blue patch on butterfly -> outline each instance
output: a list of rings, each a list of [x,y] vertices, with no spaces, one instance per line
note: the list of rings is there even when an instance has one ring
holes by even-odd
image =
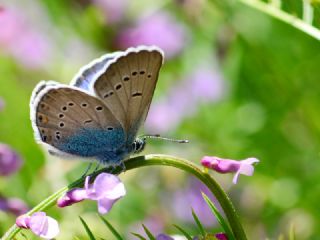
[[[91,129],[82,129],[75,134],[66,138],[62,143],[58,145],[58,149],[59,149],[70,154],[85,157],[95,157],[99,160],[104,163],[113,163],[120,162],[121,159],[128,154],[131,149],[126,147],[125,134],[122,128],[116,128],[112,130],[107,130],[95,129],[89,128]]]

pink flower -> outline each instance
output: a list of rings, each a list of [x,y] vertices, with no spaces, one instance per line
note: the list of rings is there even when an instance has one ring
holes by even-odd
[[[7,145],[5,144],[1,144],[0,142],[0,176],[7,176],[14,173],[15,172],[20,169],[21,165],[22,165],[22,161],[19,155],[12,149]]]
[[[50,217],[46,216],[46,212],[37,212],[29,216],[25,215],[19,216],[16,220],[16,225],[21,228],[29,229],[35,234],[45,239],[50,239],[54,238],[58,235],[60,230],[59,229],[58,222],[54,219]]]
[[[46,62],[50,56],[50,48],[47,37],[40,32],[35,30],[26,17],[23,12],[16,9],[10,9],[0,8],[0,25],[1,29],[0,34],[0,47],[2,51],[12,56],[18,62],[28,68],[35,69],[43,67]]]
[[[219,240],[228,240],[228,238],[226,234],[224,233],[219,233],[215,234],[215,237]]]
[[[184,26],[176,21],[169,13],[165,12],[159,12],[152,15],[141,19],[134,27],[123,30],[118,36],[116,44],[122,48],[126,48],[139,45],[156,45],[163,49],[167,58],[171,58],[175,56],[182,51],[188,39],[186,30]]]
[[[223,159],[218,157],[214,157],[206,156],[202,158],[201,163],[204,167],[212,169],[220,173],[235,173],[235,175],[233,179],[233,183],[236,184],[238,179],[239,174],[247,175],[248,176],[252,176],[254,171],[254,167],[253,164],[259,162],[259,160],[255,158],[248,158],[244,160],[239,161],[227,159]]]
[[[63,207],[69,206],[75,203],[80,202],[88,198],[86,189],[81,188],[76,188],[69,190],[65,195],[58,199],[57,204],[58,206],[62,208]]]
[[[126,189],[125,191],[124,185],[118,177],[112,174],[104,173],[100,173],[96,178],[92,184],[89,183],[90,177],[88,176],[85,181],[85,185],[84,188],[76,188],[69,191],[57,201],[58,206],[61,207],[69,206],[73,204],[81,201],[85,199],[89,199],[97,201],[98,207],[98,212],[101,214],[105,214],[109,212],[112,207],[114,203],[126,194]]]

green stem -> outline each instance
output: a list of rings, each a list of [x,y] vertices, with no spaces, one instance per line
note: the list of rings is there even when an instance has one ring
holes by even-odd
[[[155,165],[170,166],[183,170],[192,174],[200,180],[209,188],[216,198],[223,210],[229,223],[234,235],[235,239],[240,240],[247,240],[246,236],[234,207],[228,196],[215,180],[207,173],[203,172],[199,167],[192,163],[186,160],[166,155],[147,155],[133,158],[125,162],[126,170],[129,170],[145,166],[151,166]],[[76,181],[68,186],[61,189],[46,199],[44,200],[30,211],[29,210],[28,215],[39,211],[43,211],[56,204],[58,198],[64,194],[70,189],[83,186],[84,179],[82,178]],[[5,233],[5,235],[0,239],[4,240],[13,239],[14,237],[21,229],[14,225]],[[106,168],[98,171],[91,176],[94,177],[102,172],[109,172],[111,168]],[[117,167],[114,172],[117,173],[121,172],[121,168]]]

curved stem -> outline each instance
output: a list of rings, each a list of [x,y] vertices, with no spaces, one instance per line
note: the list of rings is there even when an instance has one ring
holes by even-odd
[[[246,236],[234,207],[228,196],[215,180],[207,173],[203,172],[199,167],[192,163],[188,161],[183,159],[165,155],[152,154],[152,155],[141,156],[133,158],[125,162],[126,171],[127,170],[133,169],[145,166],[159,165],[166,166],[172,166],[190,173],[197,177],[201,181],[207,186],[214,195],[222,208],[233,232],[235,239],[240,240],[247,240]],[[52,195],[40,203],[30,211],[29,210],[28,215],[38,211],[43,211],[56,204],[57,199],[67,192],[70,189],[83,186],[84,178],[81,178],[71,184],[67,187],[62,188]],[[5,233],[5,235],[0,239],[4,240],[13,239],[14,237],[21,229],[14,225]],[[102,172],[110,172],[111,168],[104,168],[92,174],[92,178],[96,176]],[[114,173],[121,173],[122,170],[121,167],[117,167],[114,171]]]

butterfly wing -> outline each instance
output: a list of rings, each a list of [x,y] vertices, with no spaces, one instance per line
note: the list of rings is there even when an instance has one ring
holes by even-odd
[[[120,53],[121,52],[114,52],[116,53],[106,54],[99,58],[94,60],[87,65],[81,68],[80,70],[75,76],[71,82],[70,85],[83,89],[83,90],[90,91],[91,89],[90,87],[93,81],[96,80],[99,75],[101,75],[106,65]]]
[[[119,122],[101,100],[91,95],[84,91],[64,85],[51,82],[41,82],[35,89],[31,101],[31,108],[36,110],[31,112],[31,117],[36,138],[52,147],[55,152],[62,152],[83,157],[95,157],[107,152],[115,149],[119,149],[125,142],[126,136]]]
[[[159,71],[163,61],[163,53],[158,47],[139,47],[137,48],[130,48],[110,61],[104,73],[97,78],[93,85],[94,90],[97,96],[104,102],[127,133],[127,144],[133,142],[139,128],[144,121],[147,115],[157,81]]]

